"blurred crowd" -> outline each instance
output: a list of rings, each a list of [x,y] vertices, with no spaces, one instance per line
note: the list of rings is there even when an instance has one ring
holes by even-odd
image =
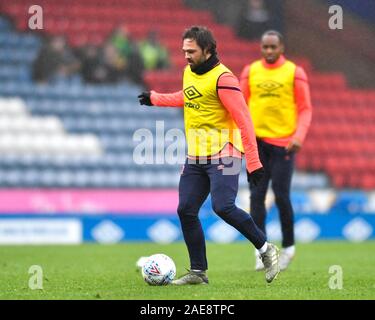
[[[283,33],[284,29],[284,8],[286,4],[284,0],[204,0],[184,0],[184,3],[191,7],[204,10],[208,10],[212,12],[217,22],[231,25],[236,32],[237,35],[245,39],[258,40],[265,31],[272,29]]]
[[[271,13],[267,5],[266,1],[262,0],[248,0],[247,2],[241,11],[242,13],[238,21],[237,28],[237,34],[242,37],[252,39],[256,39],[260,37],[266,30],[272,29],[272,18]]]
[[[168,51],[159,41],[157,32],[153,31],[149,32],[146,38],[136,42],[132,37],[126,26],[121,25],[109,36],[102,46],[97,46],[90,44],[77,48],[71,48],[63,36],[54,36],[46,40],[33,64],[33,79],[40,84],[62,79],[68,79],[75,76],[80,75],[83,81],[93,84],[110,83],[116,83],[123,80],[128,80],[138,84],[142,84],[143,74],[144,70],[153,70],[167,68],[170,66]]]

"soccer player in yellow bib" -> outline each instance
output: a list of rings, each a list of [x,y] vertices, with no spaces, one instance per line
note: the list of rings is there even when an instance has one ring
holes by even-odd
[[[280,256],[280,269],[285,271],[295,254],[294,225],[294,214],[290,198],[290,191],[295,155],[301,148],[310,124],[312,111],[310,95],[307,77],[303,69],[283,57],[284,45],[282,35],[276,31],[266,31],[261,39],[261,50],[263,58],[246,66],[242,72],[240,81],[241,89],[248,104],[255,130],[260,158],[265,170],[265,174],[257,185],[250,182],[251,201],[250,208],[251,213],[257,225],[265,232],[266,209],[265,204],[265,199],[269,183],[271,181],[280,218],[282,235],[282,248]],[[256,270],[262,270],[264,266],[256,250]]]
[[[194,26],[184,32],[182,49],[188,64],[185,68],[183,76],[183,90],[174,93],[164,94],[153,91],[143,93],[138,96],[140,104],[164,107],[171,106],[184,108],[184,115],[188,154],[180,179],[179,188],[179,204],[177,210],[190,259],[190,271],[172,282],[176,285],[195,284],[209,284],[206,272],[208,268],[204,235],[198,215],[200,208],[210,192],[214,212],[245,236],[259,251],[264,264],[266,281],[271,282],[279,274],[278,251],[275,245],[267,242],[265,235],[256,225],[250,215],[235,205],[235,200],[238,190],[238,180],[241,167],[242,152],[244,152],[249,181],[256,185],[262,177],[264,171],[259,158],[254,130],[248,109],[240,89],[238,80],[227,67],[220,63],[216,51],[216,42],[211,32],[205,27]]]

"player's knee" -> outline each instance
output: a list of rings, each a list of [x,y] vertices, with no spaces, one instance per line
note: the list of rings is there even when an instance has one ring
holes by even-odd
[[[232,202],[227,202],[217,201],[215,202],[214,202],[212,207],[215,213],[220,216],[228,214],[234,210],[235,208],[235,204]]]
[[[277,197],[278,199],[285,198],[289,198],[290,196],[290,187],[284,183],[283,183],[277,182],[279,183],[273,183],[272,188],[273,191],[275,196],[275,200]]]
[[[282,194],[275,195],[275,203],[278,205],[284,206],[292,204],[288,193],[284,193]]]
[[[184,214],[187,210],[187,205],[184,203],[179,203],[177,210],[177,212],[180,217],[184,215]]]
[[[194,216],[197,216],[197,212],[193,212],[195,211],[191,204],[188,202],[180,202],[177,209],[177,212],[181,220],[182,219],[183,219]]]
[[[250,198],[252,203],[264,203],[265,201],[266,195],[264,194],[253,192],[252,191]]]

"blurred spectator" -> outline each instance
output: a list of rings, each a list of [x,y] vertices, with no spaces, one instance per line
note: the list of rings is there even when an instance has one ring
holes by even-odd
[[[143,86],[143,74],[144,68],[143,61],[139,52],[139,48],[136,44],[135,50],[129,59],[127,63],[126,71],[127,77],[131,79],[134,82],[138,84],[142,84]]]
[[[120,56],[124,59],[126,66],[126,71],[127,77],[136,83],[143,84],[143,73],[144,67],[142,58],[140,54],[138,45],[131,37],[130,33],[125,25],[120,25],[114,32],[110,38],[110,41],[116,49]]]
[[[264,31],[271,29],[281,32],[285,29],[283,28],[284,14],[285,0],[204,0],[183,0],[187,5],[198,9],[209,10],[213,12],[217,22],[228,24],[237,30],[237,34],[242,37],[252,39],[260,38]]]
[[[111,42],[107,42],[103,48],[102,57],[102,66],[106,71],[106,78],[107,82],[116,82],[124,78],[125,76],[127,64],[126,60],[122,57],[120,55]]]
[[[64,36],[55,36],[43,45],[36,59],[33,64],[33,79],[38,82],[43,83],[63,78],[68,78],[79,70],[80,66],[79,62],[71,50],[67,45]]]
[[[248,0],[247,4],[247,8],[243,11],[243,15],[241,17],[239,21],[238,30],[238,35],[245,38],[254,39],[259,37],[267,30],[271,28],[271,15],[268,9],[264,0]]]
[[[114,83],[124,78],[125,76],[126,64],[125,60],[121,57],[114,46],[108,41],[101,50],[94,46],[90,45],[84,49],[81,59],[82,59],[82,67],[81,71],[84,80],[89,83]]]
[[[83,48],[80,57],[82,66],[81,69],[82,76],[83,80],[90,83],[94,83],[97,82],[96,71],[96,70],[100,65],[100,61],[99,50],[96,46],[92,45],[88,45],[87,47]]]
[[[149,31],[147,38],[140,42],[139,46],[145,69],[150,70],[161,69],[169,67],[169,59],[168,52],[166,48],[162,46],[158,39],[158,34],[154,31]]]
[[[117,28],[116,28],[111,37],[110,40],[121,56],[127,59],[129,59],[133,53],[136,49],[136,44],[132,39],[130,34],[126,26],[122,25]]]

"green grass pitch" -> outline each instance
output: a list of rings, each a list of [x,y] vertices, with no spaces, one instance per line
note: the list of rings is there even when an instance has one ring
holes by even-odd
[[[183,243],[164,245],[148,243],[129,243],[110,245],[87,244],[76,246],[0,246],[0,299],[126,299],[130,300],[141,299],[159,299],[163,300],[174,299],[225,299],[375,299],[375,242],[370,241],[358,244],[343,242],[317,242],[309,244],[298,244],[296,257],[289,269],[279,275],[278,279],[270,284],[266,284],[263,272],[253,272],[254,258],[252,246],[245,242],[230,244],[207,243],[207,251],[209,263],[209,285],[176,287],[172,286],[151,287],[145,283],[135,265],[137,259],[141,256],[157,253],[165,253],[174,259],[177,267],[177,276],[186,272],[185,267],[189,267],[187,251]],[[43,271],[43,289],[33,290],[29,289],[29,280],[32,275],[28,273],[31,265],[40,265]],[[329,289],[330,277],[338,274],[328,273],[331,265],[339,265],[342,269],[343,289]]]

